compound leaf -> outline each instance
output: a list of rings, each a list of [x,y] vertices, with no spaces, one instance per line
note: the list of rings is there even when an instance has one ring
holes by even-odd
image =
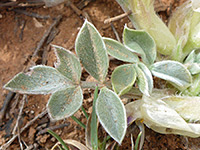
[[[58,71],[55,68],[47,66],[37,65],[39,66],[32,67],[28,73],[20,73],[18,74],[5,85],[4,88],[5,88],[12,91],[21,93],[26,94],[46,94],[51,93],[58,90],[59,89],[65,87],[69,87],[73,86],[73,85],[69,79],[68,79],[64,76]]]
[[[155,61],[156,57],[156,45],[153,39],[148,33],[144,31],[138,30],[129,29],[129,28],[125,26],[123,33],[123,41],[126,47],[128,48],[132,51],[141,55],[142,59],[145,64],[150,65]]]
[[[54,93],[53,93],[48,102],[47,107],[48,112],[50,116],[53,120],[58,120],[63,119],[69,117],[75,113],[81,106],[82,105],[83,97],[82,91],[80,87],[80,86],[77,87],[65,88],[58,91]]]
[[[138,62],[139,60],[138,56],[125,47],[124,45],[117,41],[110,38],[103,38],[106,45],[107,50],[108,54],[114,57],[119,60],[126,62],[132,62],[130,63]]]
[[[75,43],[75,49],[78,56],[81,62],[85,68],[87,72],[100,82],[104,82],[105,78],[106,77],[109,64],[109,61],[106,49],[106,47],[100,34],[93,25],[86,20],[79,32]]]
[[[59,46],[53,45],[55,52],[55,53],[57,57],[57,63],[55,65],[57,70],[62,74],[72,81],[77,84],[80,82],[81,72],[81,67],[80,63],[78,59],[73,53],[68,50],[64,49],[64,48]]]
[[[192,78],[190,73],[186,68],[185,66],[178,62],[174,61],[166,60],[168,61],[163,61],[153,64],[151,70],[153,75],[165,80],[169,81],[176,87],[180,90],[183,90],[190,86],[192,82]]]
[[[125,108],[123,104],[117,94],[110,90],[105,87],[101,89],[101,90],[96,103],[96,112],[99,120],[101,124],[109,135],[116,141],[117,141],[120,145],[125,135],[127,126],[127,120],[126,115]]]
[[[111,78],[112,84],[114,91],[120,95],[122,95],[129,91],[132,87],[135,82],[136,78],[136,73],[134,68],[132,64],[124,64],[126,65],[122,65],[116,68],[113,72]]]

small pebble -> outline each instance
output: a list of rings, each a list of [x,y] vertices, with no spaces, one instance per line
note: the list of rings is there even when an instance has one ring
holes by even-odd
[[[32,114],[36,113],[32,110],[29,112]]]
[[[50,140],[53,142],[57,141],[56,140],[53,136]]]

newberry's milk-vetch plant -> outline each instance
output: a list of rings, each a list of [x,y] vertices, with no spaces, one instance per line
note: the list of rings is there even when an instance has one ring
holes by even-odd
[[[144,138],[144,124],[155,131],[160,133],[171,134],[176,134],[193,137],[200,137],[199,111],[200,101],[200,55],[199,51],[200,45],[200,24],[199,1],[187,1],[171,15],[168,26],[158,17],[154,10],[153,0],[117,0],[125,11],[133,11],[129,17],[131,21],[136,29],[130,29],[125,25],[123,32],[123,43],[107,37],[102,37],[93,25],[86,20],[78,33],[75,44],[75,54],[59,46],[53,45],[57,60],[55,64],[55,68],[41,65],[32,67],[28,73],[19,73],[3,87],[9,90],[25,94],[51,94],[47,107],[49,115],[53,120],[60,120],[71,116],[81,107],[83,100],[83,94],[82,89],[87,88],[95,88],[98,84],[100,91],[94,102],[92,118],[98,117],[100,123],[109,135],[120,144],[125,136],[127,126],[135,121],[142,132],[140,134],[141,140],[139,148],[141,149]],[[107,76],[109,64],[109,55],[126,63],[115,68],[111,75],[111,86]],[[96,79],[96,82],[81,81],[81,64],[90,75]],[[124,105],[121,100],[122,96],[134,99],[136,94],[142,95],[141,98]],[[159,78],[166,81],[164,85],[158,85],[163,89],[154,89],[154,81]],[[98,148],[95,144],[91,142],[93,149]],[[185,14],[184,10],[188,11]]]
[[[76,39],[75,45],[75,49],[77,56],[71,52],[59,46],[53,45],[54,50],[57,57],[57,61],[55,64],[55,68],[47,66],[40,65],[32,67],[29,72],[25,73],[19,73],[3,87],[7,89],[16,92],[26,94],[52,94],[47,104],[47,108],[50,118],[54,120],[58,120],[66,118],[71,116],[81,107],[83,100],[83,95],[82,88],[94,88],[98,84],[101,88],[96,104],[96,113],[100,122],[109,135],[119,143],[121,143],[125,135],[127,125],[125,107],[116,93],[109,89],[105,86],[109,63],[108,55],[107,53],[106,46],[101,36],[94,26],[86,20],[79,32]],[[89,82],[81,81],[81,63],[89,74],[95,78],[97,82]]]

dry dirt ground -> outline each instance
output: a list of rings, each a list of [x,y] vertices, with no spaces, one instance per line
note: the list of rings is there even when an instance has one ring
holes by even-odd
[[[61,14],[63,16],[57,28],[59,32],[51,43],[74,51],[74,42],[77,34],[84,21],[84,17],[80,16],[69,6],[65,4],[61,4],[52,8],[36,7],[24,9],[28,12],[34,12],[41,15],[49,15],[52,17],[48,19],[38,19],[15,12],[11,9],[0,8],[0,108],[2,106],[8,91],[3,89],[3,85],[11,79],[15,75],[26,67],[38,43],[54,20],[52,18],[56,17]],[[21,134],[21,142],[25,150],[29,146],[33,145],[33,149],[50,149],[56,142],[55,138],[54,138],[47,133],[41,134],[39,132],[48,127],[64,124],[65,126],[54,131],[64,139],[73,139],[85,144],[85,131],[70,118],[56,122],[51,122],[46,114],[45,116],[39,119]],[[123,13],[119,5],[113,0],[98,0],[91,2],[83,9],[87,14],[102,36],[110,37],[116,39],[115,35],[110,24],[104,24],[104,20],[106,19]],[[164,135],[156,133],[146,127],[146,135],[143,149],[148,150],[160,150],[166,149],[171,150],[178,149],[194,149],[192,150],[200,149],[200,145],[199,138],[195,139],[188,138],[176,135]],[[12,136],[12,131],[15,126],[21,104],[20,102],[22,98],[22,95],[17,95],[11,102],[7,110],[3,121],[0,125],[0,145],[6,143]],[[29,121],[42,112],[46,105],[49,96],[33,95],[29,95],[22,112],[22,116],[18,127],[21,128]],[[167,0],[158,1],[156,10],[158,11],[162,19],[166,21],[171,13],[172,10],[183,1]],[[84,91],[84,106],[89,114],[91,112],[92,101],[93,95],[93,91],[89,89]],[[120,37],[120,39],[125,24],[129,23],[129,18],[124,18],[113,23]],[[44,55],[47,61],[45,65],[54,66],[55,57],[51,48],[47,47],[46,49],[47,55]],[[119,149],[131,149],[130,132],[125,138]],[[12,149],[16,150],[21,148],[17,139],[6,149]],[[86,120],[81,110],[74,115],[86,124]],[[113,70],[116,66],[116,62],[111,62],[109,70]],[[135,141],[138,131],[138,129],[132,132]],[[85,72],[83,72],[82,79],[86,79],[89,75]],[[41,64],[41,59],[37,58],[36,64]],[[73,2],[76,6],[79,1],[75,0]],[[106,133],[101,133],[101,137]]]

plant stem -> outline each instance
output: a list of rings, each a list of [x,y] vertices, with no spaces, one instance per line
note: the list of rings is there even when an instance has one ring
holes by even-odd
[[[84,124],[78,119],[74,116],[72,114],[71,118],[78,124],[85,129],[86,129],[86,125]]]
[[[81,88],[86,89],[84,88],[95,89],[97,84],[99,88],[101,88],[105,86],[110,89],[112,89],[112,86],[110,81],[106,81],[106,83],[102,84],[101,84],[97,82],[93,82],[81,81],[81,85],[80,83]],[[142,94],[138,88],[134,87],[132,87],[132,89],[128,92],[120,97],[123,98],[128,98],[137,99],[142,97]]]
[[[81,81],[81,87],[84,88],[95,89],[97,85],[101,88],[101,87],[106,86],[97,82],[93,82]]]

